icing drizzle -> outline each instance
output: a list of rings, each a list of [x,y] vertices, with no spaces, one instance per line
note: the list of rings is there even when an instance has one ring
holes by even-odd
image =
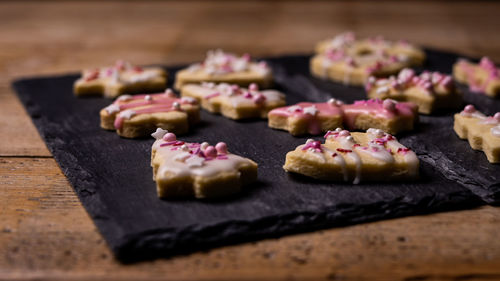
[[[478,119],[480,124],[484,125],[491,126],[490,130],[489,130],[492,135],[500,138],[500,112],[495,113],[493,116],[487,116],[477,110],[473,105],[470,104],[465,106],[464,110],[460,111],[460,115],[465,117]]]
[[[82,77],[83,81],[88,82],[96,80],[104,80],[113,83],[133,84],[134,83],[149,81],[156,78],[164,76],[163,74],[156,69],[147,68],[143,68],[139,66],[134,66],[130,63],[122,60],[118,60],[113,66],[93,69],[94,70],[84,70]]]
[[[494,62],[487,57],[482,57],[479,64],[475,64],[471,63],[464,59],[460,59],[458,62],[458,67],[462,69],[465,73],[467,82],[469,85],[469,89],[473,92],[484,93],[486,89],[491,82],[498,81],[500,80],[500,73],[499,69],[495,66]],[[486,79],[477,79],[477,70],[484,71],[487,75]]]

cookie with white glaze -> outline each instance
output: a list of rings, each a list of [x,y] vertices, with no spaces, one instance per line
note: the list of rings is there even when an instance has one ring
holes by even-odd
[[[295,173],[322,180],[352,182],[356,184],[360,182],[413,180],[419,176],[419,161],[415,153],[398,142],[393,136],[378,129],[369,129],[364,133],[351,132],[339,128],[334,131],[329,131],[325,136],[326,140],[323,144],[319,141],[309,140],[303,145],[298,146],[295,150],[287,153],[284,167],[285,171]]]
[[[200,109],[196,100],[191,98],[177,98],[169,88],[164,93],[136,95],[132,96],[128,95],[122,95],[110,105],[100,111],[101,127],[107,130],[115,130],[119,136],[130,138],[134,138],[147,136],[153,132],[158,128],[166,129],[177,134],[182,134],[187,132],[189,128],[199,121],[200,117],[199,113]]]
[[[146,67],[132,66],[129,62],[119,61],[113,66],[82,71],[82,77],[75,81],[74,86],[74,92],[76,96],[82,96],[99,95],[110,98],[114,98],[123,94],[130,94],[162,91],[166,88],[167,76],[167,72],[161,68],[157,67]]]
[[[431,114],[443,109],[453,109],[459,107],[463,102],[462,94],[456,89],[451,76],[437,72],[433,72],[425,71],[418,75],[411,69],[404,69],[396,76],[392,76],[388,78],[380,78],[370,77],[365,86],[368,97],[374,99],[391,99],[401,101],[405,101],[414,103],[418,105],[418,112],[425,114]]]
[[[495,113],[493,116],[487,116],[475,109],[473,105],[467,105],[463,111],[454,115],[454,130],[461,139],[467,139],[472,149],[481,150],[486,154],[487,158],[490,163],[500,163],[500,112]]]
[[[494,98],[500,96],[500,69],[496,67],[494,63],[488,57],[483,57],[478,64],[462,59],[461,59],[453,65],[453,76],[458,82],[469,85],[470,90],[473,92],[482,93]]]
[[[182,87],[181,96],[197,99],[201,106],[206,110],[213,113],[219,113],[228,118],[237,120],[251,118],[267,118],[268,111],[286,104],[284,94],[275,90],[259,90],[258,85],[253,83],[247,88],[242,88],[235,84],[231,84],[223,83],[217,84],[209,82],[204,82],[200,84],[188,84]]]
[[[257,179],[257,163],[249,159],[230,153],[225,143],[220,142],[213,146],[206,143],[190,143],[177,140],[175,134],[159,129],[152,135],[156,140],[152,147],[152,156],[153,178],[156,183],[158,196],[164,198],[194,197],[199,199],[224,197],[239,192],[243,186],[250,184]]]
[[[180,90],[186,84],[198,84],[204,82],[224,83],[235,84],[242,86],[247,86],[252,83],[256,83],[262,88],[269,88],[273,83],[273,77],[271,69],[265,61],[258,62],[251,59],[250,55],[246,54],[239,56],[231,53],[227,53],[219,49],[218,50],[208,51],[207,56],[203,62],[193,64],[186,68],[181,70],[176,74],[175,89]]]
[[[400,132],[413,130],[414,126],[418,119],[417,106],[411,103],[399,102],[392,100],[363,100],[357,101],[352,104],[345,104],[339,100],[331,99],[325,103],[311,103],[305,102],[290,106],[278,108],[269,112],[268,117],[268,123],[269,127],[288,131],[295,136],[307,134],[317,135],[339,127],[345,127],[351,130],[365,130],[371,128],[378,128],[390,133],[395,134]]]
[[[406,67],[423,64],[426,56],[424,52],[419,48],[405,41],[400,41],[394,42],[386,40],[380,36],[364,39],[357,39],[353,33],[349,32],[338,35],[332,39],[319,42],[316,47],[317,54],[310,60],[310,68],[311,72],[314,76],[339,82],[349,85],[355,85],[360,86],[364,84],[370,76],[385,77],[396,73]]]

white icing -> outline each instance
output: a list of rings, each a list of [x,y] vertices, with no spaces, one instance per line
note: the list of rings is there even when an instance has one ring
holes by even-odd
[[[500,137],[500,124],[499,126],[495,126],[490,129],[490,133],[494,136],[496,137]]]
[[[388,92],[390,91],[388,90],[390,90],[388,86],[383,86],[379,88],[377,88],[376,93],[377,94],[384,94]]]
[[[213,176],[221,173],[235,171],[243,164],[249,163],[249,160],[240,156],[229,153],[224,155],[228,159],[212,159],[208,161],[201,157],[190,153],[181,149],[177,149],[173,150],[176,146],[167,145],[162,147],[160,146],[166,142],[161,139],[155,141],[152,147],[155,158],[160,156],[161,162],[157,173],[160,177],[164,175],[175,176],[203,176],[201,177]],[[186,143],[189,148],[194,144]],[[196,150],[196,148],[191,148],[191,151]],[[189,157],[184,158],[188,153]]]
[[[132,99],[133,97],[130,95],[122,95],[116,100],[123,101],[127,101]]]

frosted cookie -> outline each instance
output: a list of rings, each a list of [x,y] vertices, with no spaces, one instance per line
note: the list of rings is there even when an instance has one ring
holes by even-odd
[[[310,60],[310,70],[313,75],[320,78],[328,79],[350,85],[363,85],[370,76],[385,77],[397,73],[402,69],[409,66],[422,64],[425,59],[425,54],[422,50],[411,44],[405,41],[392,42],[384,39],[380,36],[361,40],[356,40],[354,33],[345,33],[339,35],[332,39],[326,40],[319,43],[316,48],[317,54]]]
[[[269,127],[288,131],[294,136],[306,134],[316,135],[340,127],[344,126],[352,130],[358,129],[365,130],[369,128],[378,128],[391,133],[412,130],[417,120],[417,106],[411,103],[405,103],[392,100],[380,101],[382,100],[367,100],[357,101],[353,104],[345,104],[342,102],[331,98],[327,103],[313,103],[305,102],[290,106],[277,108],[269,112],[268,117],[268,123]]]
[[[156,139],[152,147],[152,156],[153,178],[156,183],[158,196],[162,198],[192,197],[199,198],[212,198],[225,196],[236,193],[244,186],[257,179],[257,164],[251,160],[228,152],[226,144],[221,141],[214,146],[205,143],[189,143],[177,140],[175,134],[159,129],[151,135]]]
[[[352,104],[346,104],[342,106],[345,127],[351,130],[366,130],[370,128],[375,128],[391,134],[396,134],[400,132],[413,130],[415,124],[418,120],[418,106],[413,103],[407,102],[399,102],[391,99],[387,99],[383,101],[379,99],[371,99],[369,100],[364,100],[356,101]]]
[[[131,94],[143,92],[157,92],[166,89],[167,73],[162,68],[156,67],[146,67],[132,66],[129,62],[118,61],[114,66],[99,68],[91,70],[84,70],[81,78],[74,83],[74,92],[76,96],[101,95],[106,97],[113,98],[123,94]]]
[[[285,105],[285,95],[278,91],[274,90],[259,90],[257,84],[251,83],[248,89],[242,88],[234,84],[232,85],[225,83],[216,84],[211,82],[204,82],[200,84],[188,84],[182,87],[181,96],[193,98],[199,101],[203,108],[213,113],[219,113],[226,117],[236,120],[250,118],[266,118],[269,111],[277,107]]]
[[[247,86],[254,82],[263,88],[271,87],[273,81],[272,71],[265,61],[260,62],[252,61],[250,55],[246,54],[241,57],[230,53],[226,53],[221,50],[208,51],[206,59],[201,63],[196,63],[191,65],[187,68],[177,72],[176,77],[175,88],[180,90],[184,84],[207,82],[224,83],[237,84],[241,86]]]
[[[404,69],[396,76],[392,76],[388,78],[383,78],[377,79],[371,76],[365,86],[368,98],[379,99],[386,99],[388,98],[400,101],[406,101],[414,103],[418,105],[418,110],[420,113],[427,114],[433,113],[441,109],[451,109],[459,107],[463,102],[461,93],[457,91],[451,76],[436,72],[424,71],[421,75],[416,75],[412,69]]]
[[[356,184],[362,181],[385,181],[408,180],[417,178],[419,173],[419,161],[415,153],[398,142],[393,136],[378,129],[369,129],[364,133],[353,133],[339,128],[334,131],[329,131],[325,136],[326,140],[324,144],[319,141],[309,140],[303,145],[298,146],[295,150],[287,153],[284,168],[287,172],[292,172],[318,179],[337,181],[352,181]]]
[[[177,98],[170,89],[164,93],[145,95],[122,95],[110,105],[100,111],[101,123],[102,128],[108,130],[115,130],[120,136],[128,138],[135,138],[149,135],[158,127],[169,130],[178,134],[186,133],[191,125],[196,124],[199,120],[199,107],[197,101],[191,98]]]
[[[486,155],[489,162],[494,163],[500,163],[500,112],[495,113],[494,116],[487,116],[475,109],[473,105],[467,105],[464,110],[454,116],[454,130],[461,139],[468,139],[470,146],[476,150],[482,150]]]
[[[500,95],[500,69],[496,67],[494,63],[488,57],[483,57],[478,65],[463,59],[454,64],[453,69],[453,77],[459,82],[469,85],[470,91],[483,93],[491,97],[496,97]]]

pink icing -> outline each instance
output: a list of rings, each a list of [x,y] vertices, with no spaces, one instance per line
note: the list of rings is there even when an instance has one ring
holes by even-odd
[[[359,115],[370,115],[381,118],[390,119],[402,116],[411,117],[415,115],[416,109],[416,105],[409,102],[398,102],[388,99],[383,101],[379,99],[372,99],[368,100],[361,100],[357,101],[353,104],[333,103],[311,103],[307,102],[299,103],[295,105],[277,108],[270,111],[269,115],[288,117],[292,117],[306,120],[308,125],[308,133],[315,135],[322,133],[321,124],[319,120],[321,116],[327,117],[338,116],[342,117],[347,128],[351,129],[355,129],[355,124],[356,120]],[[319,110],[315,115],[304,113],[304,108],[314,106]],[[329,132],[324,136],[326,137],[330,134],[337,133],[344,137],[350,134],[347,130],[336,132]]]
[[[322,148],[321,143],[320,141],[308,141],[304,146],[302,149],[302,150],[306,151],[304,150],[312,149],[317,152],[322,152]]]
[[[498,70],[493,62],[487,57],[482,57],[478,65],[478,66],[489,73],[488,78],[481,83],[481,81],[475,77],[476,71],[475,67],[465,60],[459,60],[459,67],[462,68],[466,75],[467,83],[469,84],[469,88],[472,92],[483,93],[490,82],[495,79],[499,79],[500,75]]]
[[[345,123],[348,129],[355,129],[355,122],[357,118],[360,114],[367,115],[371,115],[382,118],[390,119],[394,118],[398,116],[414,116],[416,107],[413,103],[405,102],[395,102],[391,100],[386,100],[384,101],[377,99],[373,100],[366,100],[356,101],[354,104],[341,106],[344,113]]]
[[[150,94],[136,95],[131,97],[124,101],[118,99],[113,102],[113,104],[118,106],[120,112],[127,110],[132,110],[135,115],[151,113],[175,111],[182,111],[179,105],[184,104],[196,103],[196,101],[191,102],[184,99],[177,98],[167,93],[160,93],[158,94]],[[118,113],[115,118],[114,125],[117,130],[121,129],[125,118]]]
[[[335,104],[327,103],[317,103],[303,102],[295,105],[296,109],[292,111],[292,106],[281,107],[272,110],[269,114],[274,115],[285,117],[292,117],[306,120],[308,124],[308,132],[315,135],[321,133],[321,125],[318,117],[323,116],[342,116],[342,109]],[[310,107],[313,106],[318,110],[318,113],[314,115],[304,113],[304,108]]]

